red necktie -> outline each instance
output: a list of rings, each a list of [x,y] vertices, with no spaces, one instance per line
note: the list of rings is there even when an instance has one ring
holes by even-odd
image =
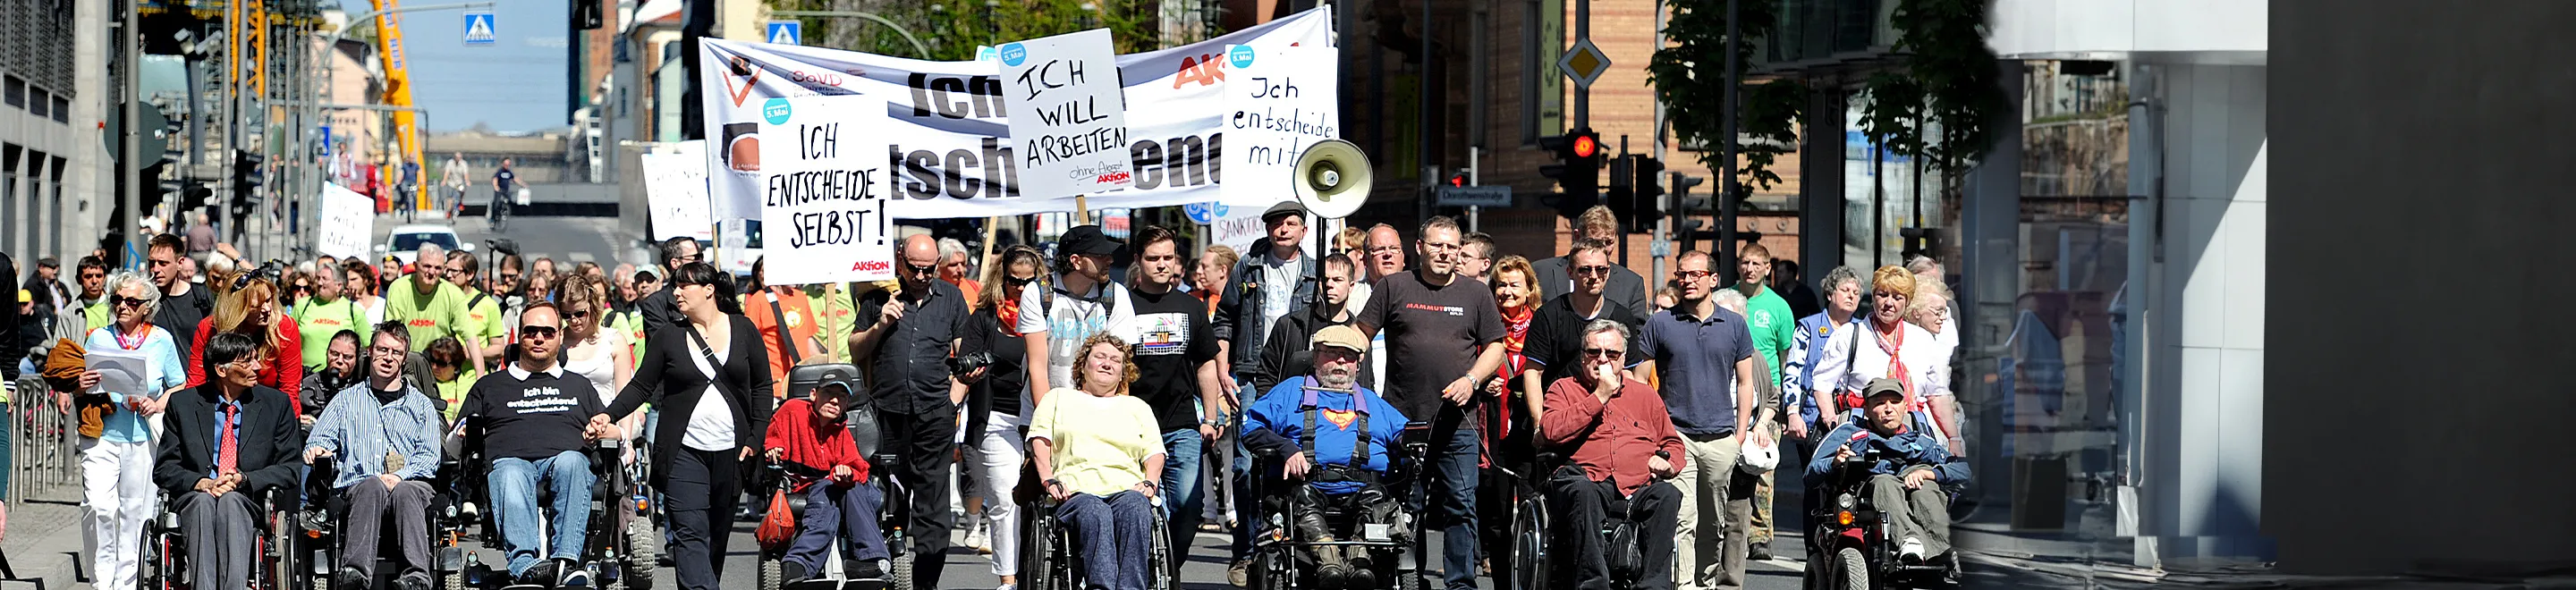
[[[239,409],[238,405],[224,405],[225,421],[221,433],[217,459],[217,474],[231,473],[237,471],[237,422]]]

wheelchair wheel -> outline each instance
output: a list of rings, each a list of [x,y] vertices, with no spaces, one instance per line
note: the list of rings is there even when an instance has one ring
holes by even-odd
[[[660,535],[653,527],[648,516],[637,515],[629,517],[625,533],[628,546],[628,559],[624,566],[622,585],[627,590],[652,590],[658,555],[658,545],[661,541]]]
[[[1518,502],[1510,528],[1510,563],[1504,570],[1508,572],[1509,583],[1500,585],[1505,590],[1536,590],[1548,587],[1547,548],[1548,525],[1543,502],[1535,497],[1524,497]]]
[[[1829,588],[1833,590],[1869,590],[1871,586],[1871,574],[1868,563],[1859,549],[1847,547],[1841,549],[1836,553],[1835,564],[1840,579]]]
[[[1153,575],[1149,578],[1147,588],[1151,590],[1172,590],[1180,565],[1171,546],[1168,520],[1160,510],[1154,510],[1153,516],[1151,547],[1149,558],[1149,570]]]
[[[783,569],[783,560],[769,558],[765,556],[758,561],[758,590],[782,590],[784,586]]]
[[[915,561],[909,553],[891,559],[887,569],[887,590],[914,590]]]

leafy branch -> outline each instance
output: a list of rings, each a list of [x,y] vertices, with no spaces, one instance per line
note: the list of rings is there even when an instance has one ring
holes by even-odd
[[[1743,160],[1739,173],[1747,185],[1764,190],[1783,180],[1771,169],[1780,156],[1794,151],[1798,137],[1796,123],[1803,111],[1807,93],[1804,85],[1788,79],[1748,85],[1738,93],[1743,103],[1736,137],[1725,137],[1725,117],[1736,105],[1729,105],[1724,69],[1727,20],[1722,3],[1693,0],[1665,0],[1670,7],[1670,19],[1666,27],[1667,46],[1655,51],[1647,69],[1658,100],[1665,105],[1669,124],[1683,144],[1705,146],[1695,158],[1710,169],[1724,170],[1722,141],[1735,141]],[[1737,4],[1738,31],[1745,39],[1738,47],[1739,68],[1750,68],[1756,44],[1750,40],[1767,37],[1778,26],[1777,1],[1749,0]]]

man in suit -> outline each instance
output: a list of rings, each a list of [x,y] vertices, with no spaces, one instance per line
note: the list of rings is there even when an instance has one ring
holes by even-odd
[[[646,334],[658,334],[662,328],[684,320],[678,309],[671,289],[663,289],[644,297],[638,304],[638,310],[643,317]],[[663,241],[661,248],[663,271],[660,276],[673,276],[680,266],[701,260],[700,246],[692,237],[676,236]]]
[[[1621,265],[1612,264],[1610,277],[1603,295],[1636,317],[1647,317],[1655,310],[1648,306],[1646,286],[1641,276]],[[1620,226],[1611,210],[1605,206],[1594,206],[1583,213],[1577,221],[1577,244],[1592,240],[1616,245]],[[1533,263],[1536,285],[1546,294],[1568,293],[1574,288],[1569,270],[1572,253],[1571,248],[1566,255],[1539,260]]]
[[[297,485],[304,436],[289,400],[282,391],[257,384],[261,364],[255,359],[258,345],[250,336],[228,333],[211,338],[202,354],[210,381],[190,392],[173,396],[154,476],[155,483],[174,496],[182,534],[189,538],[189,565],[194,579],[209,588],[246,589],[253,578],[254,541],[265,507],[259,503],[261,493]]]

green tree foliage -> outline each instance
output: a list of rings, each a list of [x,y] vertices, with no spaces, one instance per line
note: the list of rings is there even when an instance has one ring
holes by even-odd
[[[1654,53],[1648,66],[1649,81],[1659,101],[1665,104],[1669,124],[1682,143],[1709,146],[1698,154],[1699,162],[1713,169],[1724,169],[1719,142],[1739,139],[1723,137],[1725,115],[1730,111],[1724,75],[1727,18],[1722,0],[1666,0],[1670,7],[1670,20],[1666,28],[1667,45]],[[1771,168],[1779,156],[1793,151],[1797,140],[1796,123],[1806,101],[1806,88],[1794,81],[1780,80],[1747,85],[1739,94],[1745,106],[1739,123],[1738,136],[1757,140],[1737,144],[1745,162],[1739,173],[1745,185],[1766,189],[1782,180]],[[1739,31],[1747,40],[1739,45],[1739,69],[1749,69],[1756,40],[1767,36],[1777,27],[1778,1],[1744,0],[1738,4]]]
[[[927,59],[938,61],[973,60],[976,47],[1100,28],[1109,29],[1120,54],[1156,49],[1157,34],[1151,3],[1144,0],[952,0],[933,2],[906,0],[766,0],[772,10],[849,10],[870,12],[905,26],[931,50]],[[856,18],[804,17],[806,44],[885,55],[919,58],[918,51],[898,33],[882,25]]]

